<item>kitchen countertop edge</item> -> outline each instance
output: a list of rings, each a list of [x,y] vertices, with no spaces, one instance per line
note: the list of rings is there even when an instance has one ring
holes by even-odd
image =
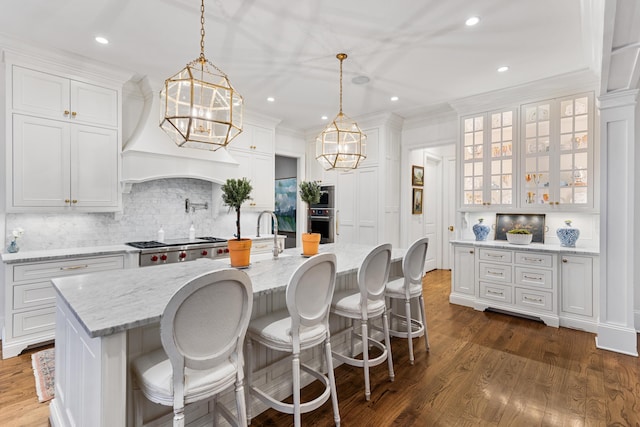
[[[0,255],[2,260],[5,264],[10,264],[28,262],[34,262],[63,259],[77,257],[108,255],[122,253],[137,253],[141,250],[123,244],[121,245],[95,246],[45,250],[21,251],[17,253],[3,253]]]
[[[462,240],[450,240],[451,244],[490,248],[505,249],[524,251],[528,251],[549,252],[570,255],[592,255],[599,256],[599,249],[591,247],[576,247],[572,248],[559,245],[550,244],[532,243],[528,245],[515,245],[505,241],[498,241],[494,240],[488,241]]]

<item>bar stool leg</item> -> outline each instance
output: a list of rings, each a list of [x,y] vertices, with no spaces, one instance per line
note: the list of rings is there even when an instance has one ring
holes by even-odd
[[[300,399],[300,364],[299,353],[294,352],[292,360],[293,387],[294,423],[294,427],[301,427]]]
[[[408,338],[409,360],[411,365],[415,364],[414,363],[414,357],[412,337],[411,309],[410,308],[410,300],[406,298],[405,303],[405,312],[407,327]]]
[[[252,408],[251,391],[253,376],[253,349],[252,340],[247,337],[246,340],[246,350],[245,354],[246,366],[247,364],[246,370],[247,386],[245,391],[246,411],[246,425],[250,425],[252,417]]]
[[[395,378],[394,370],[393,365],[392,353],[390,337],[389,326],[389,319],[386,312],[384,312],[382,318],[384,337],[385,335],[385,343],[387,354],[387,360],[389,372],[390,381],[393,382]]]
[[[369,402],[371,393],[370,390],[369,367],[369,344],[368,333],[367,320],[362,320],[361,323],[362,337],[363,353],[363,366],[364,370],[365,390],[365,400]]]
[[[336,427],[340,427],[340,419],[338,402],[337,395],[337,390],[335,380],[330,341],[328,337],[325,343],[325,356],[327,372],[329,379],[330,386],[331,390],[331,396],[334,415],[334,419]]]
[[[419,299],[420,303],[423,326],[424,330],[424,334],[426,351],[429,352],[430,348],[430,345],[428,335],[427,324],[425,307],[424,303],[424,299],[422,295],[420,295]]]

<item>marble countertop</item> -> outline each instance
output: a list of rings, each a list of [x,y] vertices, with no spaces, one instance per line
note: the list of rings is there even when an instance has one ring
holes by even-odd
[[[228,260],[199,259],[189,262],[94,273],[53,279],[53,284],[58,294],[72,310],[89,335],[95,337],[105,336],[133,328],[158,322],[165,307],[173,293],[191,278],[209,271],[230,267]],[[305,261],[300,248],[292,248],[284,251],[276,261],[267,254],[262,254],[252,257],[250,268],[244,269],[251,278],[255,297],[284,290],[289,279],[297,267]],[[336,254],[338,276],[349,274],[356,271],[373,246],[347,244],[320,244],[320,253],[329,252]],[[393,249],[392,261],[400,261],[404,255],[405,249]]]
[[[450,244],[465,245],[480,247],[495,248],[525,251],[551,252],[555,253],[579,255],[599,255],[599,248],[585,247],[581,247],[579,246],[574,248],[566,247],[556,244],[550,244],[532,243],[528,245],[517,245],[509,243],[506,241],[489,240],[485,241],[465,240],[451,240]]]
[[[140,252],[140,250],[124,244],[119,245],[97,246],[84,247],[66,248],[51,250],[36,250],[26,251],[22,250],[17,253],[1,253],[0,258],[4,263],[9,264],[27,262],[34,262],[56,260],[81,256],[95,256],[122,253],[135,253]],[[273,234],[263,234],[258,238],[254,236],[246,236],[257,241],[273,241]],[[285,235],[279,235],[278,238],[285,238]]]

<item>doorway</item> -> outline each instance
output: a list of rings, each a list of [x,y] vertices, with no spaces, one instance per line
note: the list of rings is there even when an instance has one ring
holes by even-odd
[[[289,248],[296,247],[297,235],[297,197],[298,179],[297,175],[298,167],[298,158],[275,155],[275,213],[278,220],[278,234],[286,236],[285,243],[285,248]]]

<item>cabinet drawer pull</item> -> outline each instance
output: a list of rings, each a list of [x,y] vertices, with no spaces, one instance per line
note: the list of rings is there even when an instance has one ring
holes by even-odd
[[[523,275],[523,278],[531,280],[537,280],[539,281],[543,279],[540,277],[536,277],[525,275]]]
[[[489,274],[499,276],[503,276],[503,272],[497,272],[489,270],[487,270],[487,274]]]
[[[503,255],[497,255],[489,253],[486,255],[489,257],[496,258],[500,258],[500,259],[504,257]]]
[[[60,267],[61,272],[62,271],[75,270],[81,269],[88,268],[88,265],[86,264],[84,265],[80,265],[65,267]]]
[[[567,258],[563,258],[562,261],[563,263],[567,263],[568,261],[568,259]]]
[[[523,299],[526,301],[530,301],[540,303],[544,302],[542,298],[533,298],[526,296],[525,295]]]
[[[502,292],[498,292],[490,290],[487,290],[487,294],[495,295],[500,296],[504,296],[504,293]]]
[[[475,251],[471,250],[470,249],[469,254],[474,254],[474,252]]]
[[[541,262],[544,260],[537,258],[535,258],[523,257],[523,260],[533,262]]]

